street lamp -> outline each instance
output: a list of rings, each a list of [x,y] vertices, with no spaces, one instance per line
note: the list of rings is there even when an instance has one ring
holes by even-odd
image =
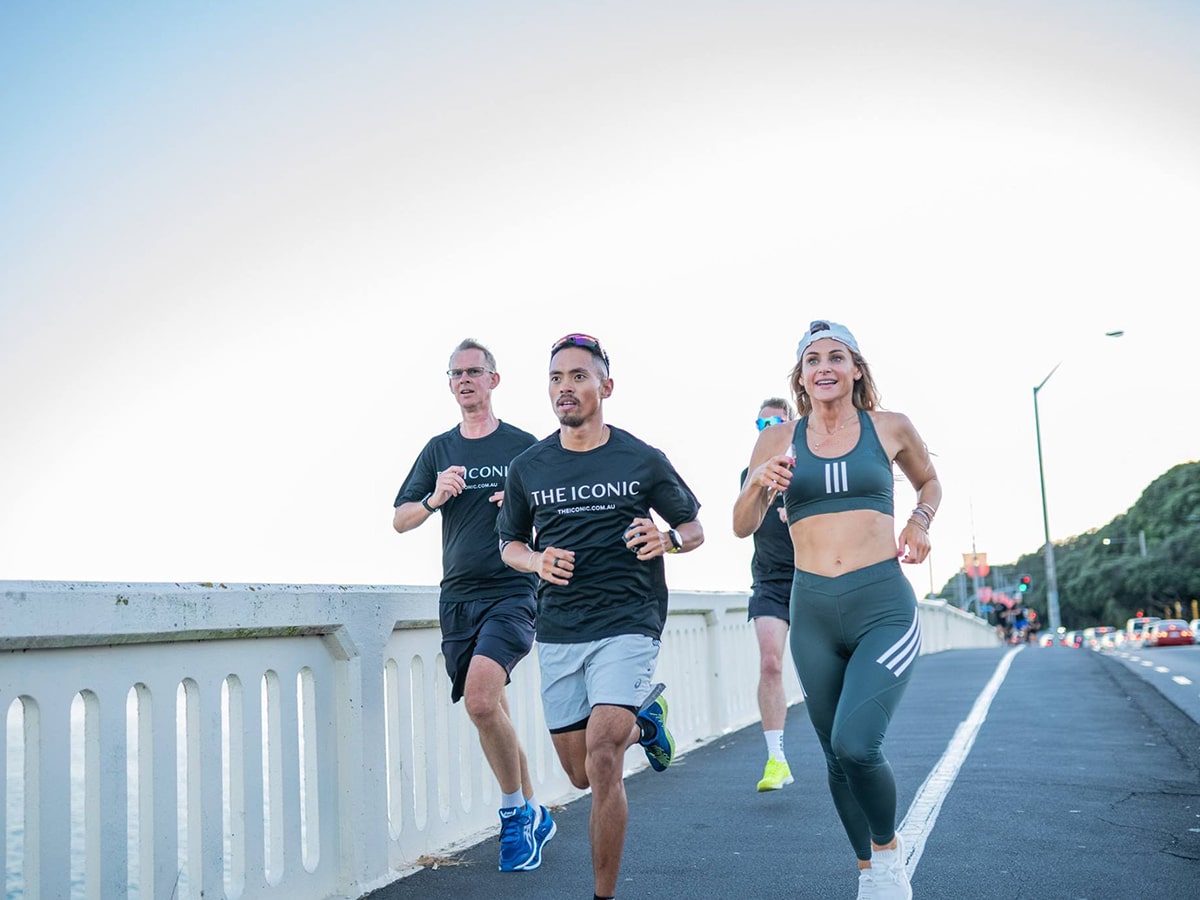
[[[1040,435],[1040,419],[1038,409],[1038,393],[1061,364],[1061,361],[1050,372],[1033,390],[1039,473],[1044,530],[1045,561],[1047,585],[1047,609],[1049,630],[1056,633],[1060,626],[1060,612],[1057,579],[1053,546],[1050,537],[1048,521],[1042,447]]]
[[[1042,447],[1040,435],[1040,420],[1038,408],[1038,393],[1061,365],[1061,360],[1033,390],[1033,396],[1035,415],[1035,429],[1037,444],[1039,475],[1044,529],[1048,624],[1051,632],[1057,632],[1061,626],[1058,587],[1053,544],[1050,537],[1046,496]],[[1114,330],[1105,333],[1105,337],[1122,337],[1124,330]]]

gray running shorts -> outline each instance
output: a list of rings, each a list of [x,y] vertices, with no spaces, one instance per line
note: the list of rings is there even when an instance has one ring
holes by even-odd
[[[563,730],[586,721],[593,707],[600,704],[621,706],[636,710],[650,691],[660,645],[659,640],[640,634],[628,634],[582,643],[538,643],[538,652],[545,723],[550,731]]]

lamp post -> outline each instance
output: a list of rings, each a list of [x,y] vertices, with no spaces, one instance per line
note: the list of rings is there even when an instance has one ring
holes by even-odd
[[[1050,537],[1046,496],[1042,447],[1040,435],[1040,420],[1038,408],[1038,393],[1061,365],[1061,360],[1042,380],[1033,390],[1035,417],[1035,429],[1037,444],[1039,475],[1044,529],[1048,624],[1051,632],[1057,632],[1061,625],[1058,587],[1053,544]],[[1106,337],[1120,337],[1124,334],[1123,330],[1115,330],[1104,333]]]
[[[1053,546],[1049,531],[1042,447],[1040,435],[1040,419],[1038,409],[1038,393],[1061,364],[1061,361],[1050,372],[1033,390],[1039,474],[1044,531],[1045,562],[1047,586],[1047,609],[1049,630],[1054,633],[1060,628],[1060,614],[1058,588]]]

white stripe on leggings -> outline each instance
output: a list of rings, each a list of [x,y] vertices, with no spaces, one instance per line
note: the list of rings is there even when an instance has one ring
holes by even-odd
[[[920,636],[919,615],[918,611],[914,610],[913,622],[907,632],[875,661],[884,665],[897,677],[902,674],[916,656],[920,646]]]

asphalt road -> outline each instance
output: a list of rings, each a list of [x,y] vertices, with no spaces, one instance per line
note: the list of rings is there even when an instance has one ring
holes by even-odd
[[[1091,650],[1029,646],[1010,656],[1010,649],[950,651],[923,657],[889,733],[886,749],[896,775],[903,832],[908,843],[914,897],[962,900],[1142,900],[1196,900],[1200,895],[1200,723],[1200,678],[1188,686],[1156,670],[1169,663],[1200,664],[1200,647],[1157,650],[1152,664]],[[755,789],[766,754],[757,724],[685,753],[666,772],[640,771],[626,778],[631,816],[617,897],[621,900],[676,898],[855,898],[858,884],[855,863],[826,788],[823,760],[802,703],[790,709],[785,742],[796,783],[777,792],[758,795]],[[505,897],[588,900],[593,894],[587,833],[589,796],[553,810],[559,827],[538,871],[498,873],[496,837],[490,837],[434,869],[424,869],[370,894],[368,900],[494,900]]]

